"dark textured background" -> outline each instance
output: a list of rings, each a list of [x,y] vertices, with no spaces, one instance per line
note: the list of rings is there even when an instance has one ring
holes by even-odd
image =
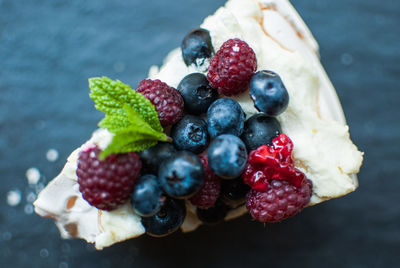
[[[0,0],[0,263],[0,267],[235,267],[400,267],[400,157],[399,153],[400,121],[400,67],[400,2],[396,0],[298,0],[293,3],[312,30],[321,47],[322,61],[338,92],[351,129],[352,140],[366,153],[365,162],[359,176],[361,186],[355,193],[305,210],[302,214],[283,223],[264,226],[250,220],[248,216],[214,227],[202,227],[196,232],[184,235],[177,233],[167,238],[156,239],[143,236],[96,253],[81,240],[64,241],[60,239],[58,231],[52,221],[24,212],[29,191],[24,172],[31,166],[37,167],[45,177],[51,178],[59,172],[70,152],[88,138],[102,115],[94,109],[88,94],[87,79],[92,76],[105,75],[122,80],[134,86],[147,75],[148,68],[153,64],[160,64],[167,52],[178,45],[185,34],[223,4],[224,0],[127,1],[85,0],[62,1],[58,0]],[[15,188],[22,191],[22,203],[16,207],[9,206],[6,201],[7,192]],[[49,148],[56,148],[60,154],[59,160],[53,164],[47,161],[45,155]]]

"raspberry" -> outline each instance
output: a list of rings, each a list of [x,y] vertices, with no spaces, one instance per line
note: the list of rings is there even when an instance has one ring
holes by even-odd
[[[105,160],[101,161],[97,158],[101,150],[97,147],[92,147],[81,152],[79,156],[77,169],[76,173],[78,177],[79,189],[82,194],[84,199],[91,205],[99,209],[110,211],[127,202],[133,190],[135,182],[137,181],[141,167],[141,161],[136,153],[116,154],[108,156]]]
[[[191,203],[201,209],[207,209],[213,206],[217,200],[220,194],[221,182],[220,178],[215,175],[209,167],[208,160],[207,156],[202,156],[201,158],[204,168],[206,174],[204,183],[202,187],[194,196],[190,198]]]
[[[309,203],[312,191],[312,182],[305,178],[299,187],[290,184],[288,181],[272,180],[268,186],[267,190],[263,192],[252,190],[248,193],[246,206],[253,218],[261,222],[276,222],[293,216],[298,213]]]
[[[219,93],[228,96],[236,95],[247,90],[251,78],[257,67],[256,55],[246,42],[236,38],[237,39],[231,39],[225,42],[210,61],[207,77],[210,83],[211,87],[217,89]]]
[[[162,126],[167,126],[172,125],[176,123],[180,120],[183,115],[184,107],[184,101],[181,95],[176,89],[169,86],[165,83],[159,80],[155,80],[145,79],[140,82],[136,90],[136,91],[140,93],[150,100],[153,105],[158,113],[159,119]]]
[[[300,186],[305,178],[305,176],[301,171],[294,167],[292,156],[293,144],[291,140],[284,134],[280,134],[279,136],[273,139],[271,146],[263,145],[250,153],[248,162],[243,173],[243,178],[244,182],[252,187],[252,189],[263,192],[268,188],[269,181],[274,179],[277,180],[285,180],[298,187]]]

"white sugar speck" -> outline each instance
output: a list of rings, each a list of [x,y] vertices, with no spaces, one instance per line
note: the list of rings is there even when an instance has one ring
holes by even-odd
[[[4,241],[10,241],[12,238],[12,233],[8,232],[4,232],[6,233],[3,233],[2,238]]]
[[[57,150],[53,149],[49,149],[46,154],[46,157],[48,161],[53,162],[57,160],[59,156],[59,154]]]
[[[26,177],[28,181],[29,184],[33,184],[34,185],[38,183],[40,179],[40,173],[38,169],[33,167],[31,168],[29,168],[26,172]]]
[[[16,206],[20,204],[21,200],[21,192],[18,190],[11,190],[13,191],[9,191],[7,195],[7,201],[8,205],[12,206]]]
[[[26,197],[27,202],[32,203],[36,200],[36,194],[32,192],[30,192]]]
[[[239,52],[240,48],[237,44],[233,46],[232,49],[234,52]]]
[[[351,65],[353,62],[353,56],[347,53],[345,53],[341,55],[341,59],[340,59],[342,64],[345,65]]]
[[[40,250],[40,257],[45,258],[47,258],[49,255],[49,251],[45,248],[44,248]]]
[[[59,263],[59,266],[57,267],[62,268],[68,268],[69,267],[67,262],[63,262]]]
[[[34,213],[33,212],[33,206],[31,204],[27,204],[24,208],[24,212],[29,215],[30,214]]]

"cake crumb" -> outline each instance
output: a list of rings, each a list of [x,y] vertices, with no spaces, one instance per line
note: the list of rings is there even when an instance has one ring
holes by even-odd
[[[46,154],[46,157],[49,162],[54,162],[58,159],[59,155],[58,151],[54,149],[49,149]]]
[[[13,207],[19,205],[21,201],[21,192],[18,190],[12,190],[8,192],[7,197],[7,201],[8,205],[13,206]]]
[[[41,176],[39,170],[33,166],[26,171],[26,177],[28,181],[28,183],[32,185],[36,185],[39,181]]]

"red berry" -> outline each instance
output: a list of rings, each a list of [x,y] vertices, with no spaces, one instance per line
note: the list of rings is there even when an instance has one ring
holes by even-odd
[[[269,182],[271,180],[282,180],[287,181],[298,187],[300,186],[305,178],[305,176],[301,171],[294,167],[292,156],[293,144],[291,140],[284,134],[280,134],[278,137],[274,138],[271,145],[263,145],[250,153],[243,175],[244,182],[252,187],[252,189],[263,192],[268,188]]]
[[[92,147],[81,152],[79,156],[77,169],[76,173],[78,177],[79,189],[82,194],[84,199],[91,205],[99,209],[110,211],[127,202],[129,199],[139,175],[141,167],[141,162],[138,155],[134,152],[123,154],[112,154],[102,161],[97,158],[101,150],[97,147]]]
[[[208,163],[208,159],[206,155],[201,157],[201,160],[203,164],[205,172],[205,180],[203,185],[201,189],[194,196],[190,198],[191,203],[201,209],[207,209],[213,206],[217,200],[220,194],[221,183],[221,179],[215,175],[209,167]]]
[[[300,212],[310,201],[312,190],[312,184],[310,180],[304,179],[300,186],[295,186],[286,181],[276,180],[272,180],[265,191],[263,192],[252,190],[248,193],[246,206],[253,218],[261,222],[277,222],[292,216]]]
[[[237,39],[231,39],[225,42],[210,61],[207,77],[212,88],[218,89],[219,93],[228,96],[236,95],[245,91],[248,89],[249,82],[253,74],[257,69],[257,62],[255,53],[246,42],[236,38]]]
[[[154,106],[158,114],[161,125],[165,127],[176,123],[182,118],[184,109],[184,101],[182,97],[178,91],[174,88],[169,86],[165,83],[159,80],[155,80],[145,79],[140,82],[136,90],[138,92],[145,96],[148,100],[149,99]]]

